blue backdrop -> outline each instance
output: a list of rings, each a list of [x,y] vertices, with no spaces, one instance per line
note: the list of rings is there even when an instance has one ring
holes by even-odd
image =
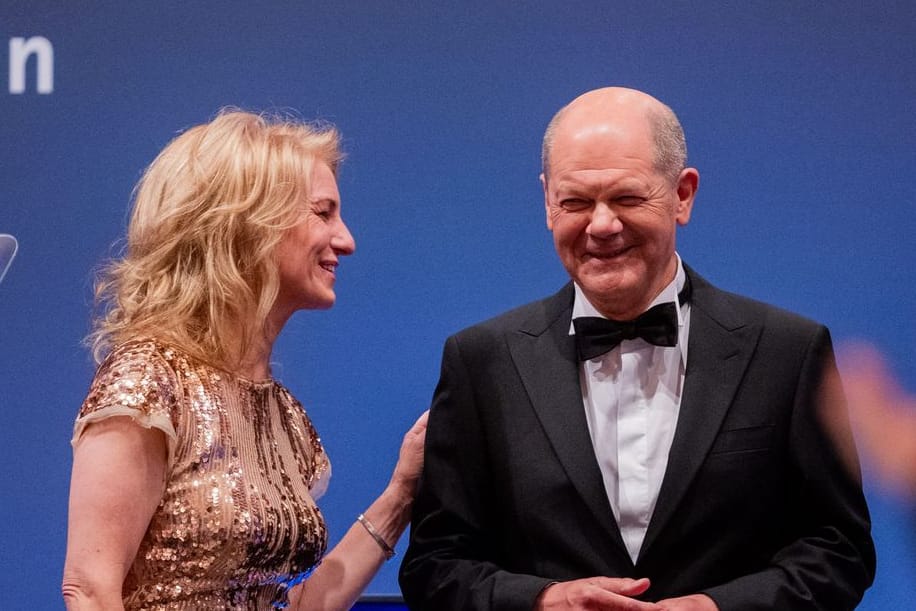
[[[545,227],[538,176],[541,132],[555,109],[587,89],[611,83],[641,88],[672,105],[687,131],[690,160],[702,176],[692,222],[679,236],[683,258],[718,285],[801,312],[828,324],[838,339],[866,336],[887,350],[911,389],[916,388],[914,309],[916,133],[916,9],[911,1],[831,2],[466,2],[67,2],[6,0],[0,9],[0,230],[18,237],[21,249],[0,288],[0,581],[4,608],[60,609],[59,584],[64,554],[72,421],[94,369],[80,341],[88,329],[92,271],[124,231],[129,194],[142,169],[180,129],[208,120],[221,106],[287,110],[337,123],[349,154],[340,178],[344,214],[357,240],[357,253],[340,265],[336,308],[294,316],[276,349],[276,373],[306,405],[335,464],[331,489],[321,504],[336,540],[387,482],[401,435],[428,403],[437,378],[441,345],[448,334],[509,307],[554,292],[566,279]],[[916,565],[905,505],[867,481],[879,554],[879,575],[860,609],[909,608],[916,599]],[[370,593],[397,593],[395,561],[371,584]]]

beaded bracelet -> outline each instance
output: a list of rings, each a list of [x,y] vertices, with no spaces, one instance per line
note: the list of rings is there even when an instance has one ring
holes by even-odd
[[[363,514],[359,514],[357,521],[365,528],[368,533],[376,542],[382,550],[387,561],[395,556],[395,551],[376,530],[372,524]]]

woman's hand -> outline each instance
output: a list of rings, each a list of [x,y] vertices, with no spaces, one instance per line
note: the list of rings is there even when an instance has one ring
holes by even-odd
[[[399,453],[399,458],[392,475],[390,486],[398,490],[411,502],[415,498],[417,486],[423,467],[425,441],[427,422],[429,410],[426,410],[418,419],[405,435]]]

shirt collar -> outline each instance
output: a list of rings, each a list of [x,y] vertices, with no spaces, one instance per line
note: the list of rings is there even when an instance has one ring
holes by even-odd
[[[685,363],[686,359],[687,344],[685,330],[687,310],[689,303],[680,304],[678,295],[686,283],[686,274],[680,255],[675,253],[677,260],[677,269],[675,277],[655,298],[650,304],[648,309],[658,304],[674,301],[677,313],[679,329],[678,346]],[[600,313],[587,298],[579,285],[574,282],[575,294],[572,313],[572,319],[585,316],[607,317]],[[574,335],[574,328],[571,321],[569,334]]]

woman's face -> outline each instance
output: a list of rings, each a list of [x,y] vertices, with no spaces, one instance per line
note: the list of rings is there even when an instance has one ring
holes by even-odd
[[[318,161],[312,169],[308,199],[300,202],[298,222],[285,233],[277,249],[277,258],[280,277],[280,290],[275,308],[288,314],[300,309],[329,309],[335,302],[334,286],[340,257],[354,253],[355,242],[340,214],[340,198],[335,177],[329,166]]]

